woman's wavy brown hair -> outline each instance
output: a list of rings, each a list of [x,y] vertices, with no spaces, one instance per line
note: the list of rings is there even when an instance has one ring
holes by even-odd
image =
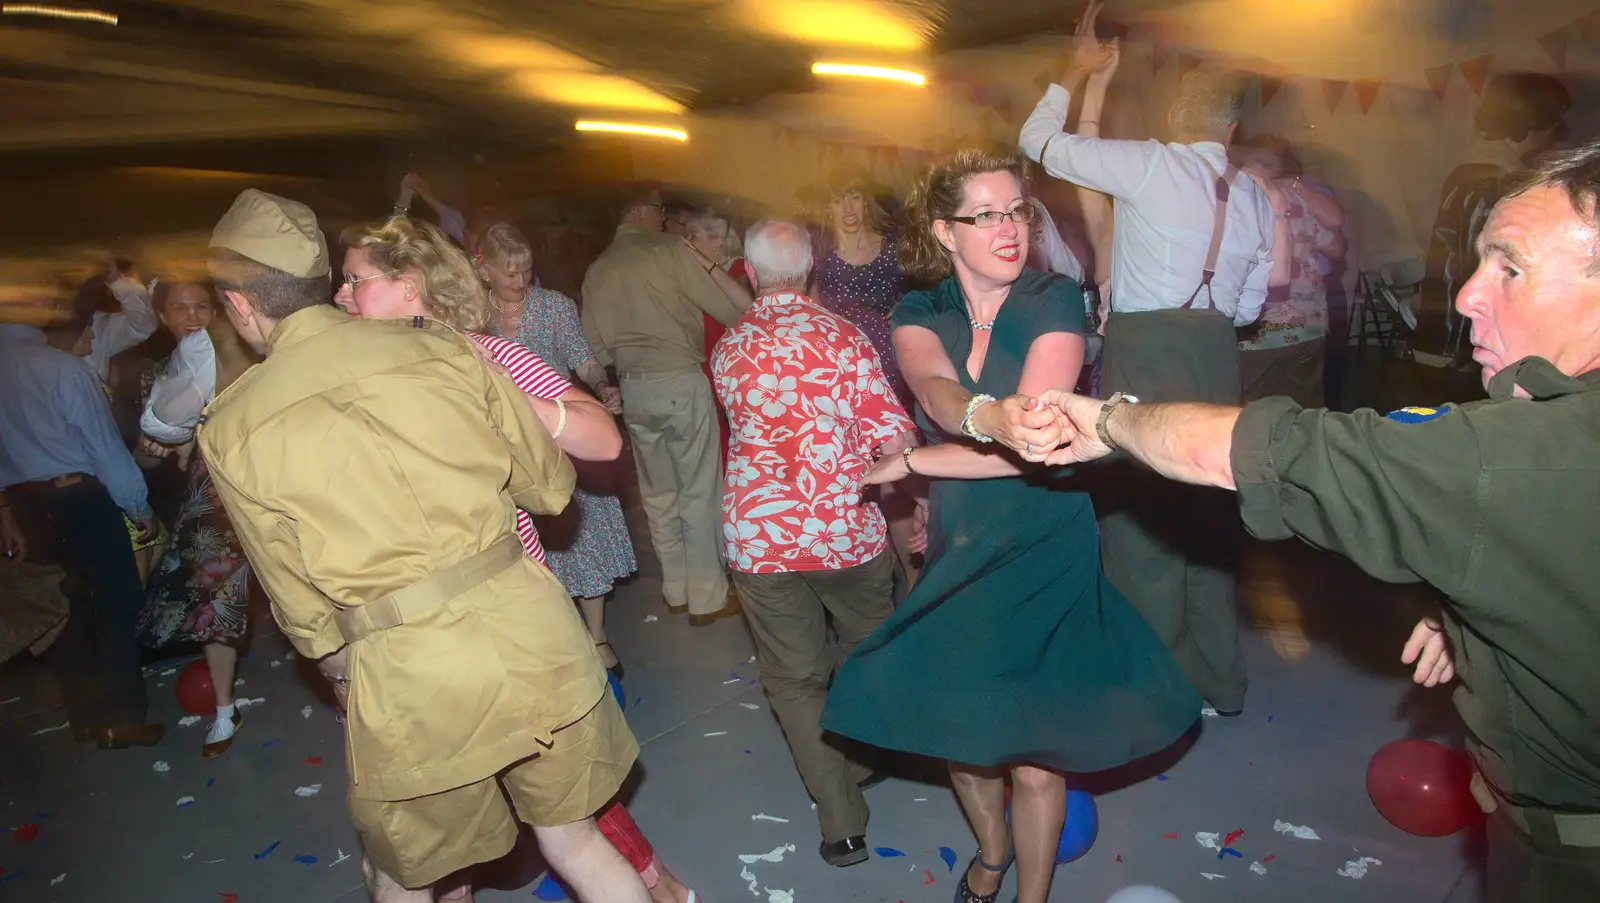
[[[411,273],[421,280],[421,296],[430,316],[458,330],[470,332],[484,332],[490,320],[490,308],[487,294],[466,254],[438,229],[428,223],[417,223],[402,216],[354,227],[343,233],[345,246],[363,250],[372,264],[383,270]]]
[[[954,271],[950,252],[940,243],[934,229],[934,223],[955,216],[963,200],[965,185],[975,176],[996,172],[1009,172],[1017,178],[1026,196],[1030,185],[1030,177],[1026,159],[1017,152],[967,147],[936,161],[911,190],[905,205],[905,225],[900,237],[898,250],[903,271],[917,281],[935,282],[950,276]]]

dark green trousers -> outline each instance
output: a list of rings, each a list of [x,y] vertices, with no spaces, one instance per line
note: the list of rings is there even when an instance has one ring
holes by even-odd
[[[1502,810],[1488,816],[1488,852],[1485,903],[1591,903],[1600,899],[1600,846],[1566,846],[1548,824],[1530,824],[1526,831]]]
[[[1240,525],[1232,492],[1174,483],[1131,461],[1109,464],[1098,474],[1094,496],[1100,525],[1103,565],[1107,578],[1125,595],[1165,643],[1200,694],[1220,711],[1241,709],[1247,683],[1238,634],[1237,577]],[[1108,319],[1101,394],[1124,391],[1146,403],[1180,401],[1239,404],[1241,389],[1236,333],[1230,318],[1211,310],[1172,310],[1114,314]]]

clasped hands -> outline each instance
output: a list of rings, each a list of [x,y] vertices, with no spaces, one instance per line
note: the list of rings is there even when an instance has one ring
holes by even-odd
[[[1071,391],[1052,389],[1035,396],[1014,395],[980,407],[973,414],[971,422],[973,429],[1011,450],[1025,461],[1050,466],[1060,466],[1096,460],[1109,454],[1111,449],[1100,440],[1096,426],[1104,401],[1075,395]]]

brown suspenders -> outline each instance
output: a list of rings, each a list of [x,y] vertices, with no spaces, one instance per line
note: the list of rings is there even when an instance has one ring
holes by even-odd
[[[1238,169],[1230,162],[1216,183],[1217,204],[1215,210],[1214,228],[1200,283],[1187,301],[1182,305],[1182,309],[1190,309],[1195,303],[1202,288],[1206,290],[1208,306],[1212,301],[1211,284],[1219,258],[1232,183],[1238,173]]]

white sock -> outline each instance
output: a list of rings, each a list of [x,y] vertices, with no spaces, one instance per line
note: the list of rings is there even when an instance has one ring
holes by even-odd
[[[207,733],[206,743],[216,743],[231,738],[235,732],[233,717],[235,710],[235,704],[217,705],[216,718]]]

